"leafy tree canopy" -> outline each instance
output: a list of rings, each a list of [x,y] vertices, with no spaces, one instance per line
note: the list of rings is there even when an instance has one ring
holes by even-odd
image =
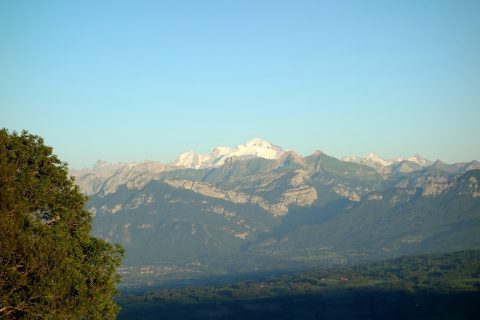
[[[121,261],[123,249],[117,245],[113,245],[90,236],[92,216],[85,208],[86,198],[68,175],[67,164],[59,160],[52,152],[52,148],[45,145],[43,139],[25,131],[20,134],[1,129],[0,134],[0,319],[43,319],[47,318],[64,319],[108,319],[115,318],[119,310],[112,298],[116,293],[115,284],[119,280],[115,271]]]

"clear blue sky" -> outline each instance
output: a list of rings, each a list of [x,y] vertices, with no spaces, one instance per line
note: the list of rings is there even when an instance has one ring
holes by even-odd
[[[61,158],[73,167],[91,166],[97,158],[112,161],[142,161],[146,159],[168,162],[184,151],[206,152],[215,145],[233,146],[255,137],[261,137],[285,148],[293,148],[305,155],[319,149],[336,157],[376,152],[387,158],[418,153],[433,160],[439,158],[447,162],[480,159],[480,1],[382,1],[62,1],[44,1],[0,0],[0,126],[13,130],[25,129],[42,136]]]

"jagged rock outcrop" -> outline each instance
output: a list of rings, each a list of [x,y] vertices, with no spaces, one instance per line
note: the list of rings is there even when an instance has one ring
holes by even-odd
[[[298,188],[289,189],[282,193],[279,201],[275,203],[270,203],[260,196],[256,195],[251,195],[241,192],[230,190],[222,190],[205,183],[187,180],[165,180],[165,182],[173,187],[191,190],[205,196],[228,201],[239,204],[249,203],[258,205],[275,216],[280,216],[286,214],[290,205],[305,206],[311,205],[317,198],[316,190],[310,186],[302,186]]]

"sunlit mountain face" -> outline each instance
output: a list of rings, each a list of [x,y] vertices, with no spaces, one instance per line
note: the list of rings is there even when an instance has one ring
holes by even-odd
[[[269,142],[257,138],[236,147],[214,147],[206,154],[184,153],[173,163],[163,164],[155,162],[131,163],[113,163],[97,162],[93,168],[71,171],[82,191],[90,197],[87,207],[94,216],[94,235],[123,245],[126,249],[124,272],[145,268],[144,274],[155,279],[184,279],[217,274],[229,275],[253,272],[267,272],[304,269],[316,266],[375,260],[411,254],[461,250],[480,247],[480,165],[478,161],[450,164],[425,159],[418,155],[396,159],[384,159],[375,153],[362,157],[346,157],[341,160],[319,151],[305,157],[292,150],[287,151]]]

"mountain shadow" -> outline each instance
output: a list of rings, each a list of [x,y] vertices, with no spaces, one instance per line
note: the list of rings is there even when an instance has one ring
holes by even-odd
[[[241,248],[242,251],[246,251],[253,245],[265,240],[273,238],[279,240],[291,232],[302,226],[306,226],[319,225],[329,220],[345,210],[352,202],[347,199],[342,198],[337,200],[329,202],[327,205],[322,207],[318,206],[314,206],[307,208],[297,207],[291,208],[289,214],[282,217],[280,224],[273,228],[272,231],[262,233],[257,236],[257,240],[244,244]]]

